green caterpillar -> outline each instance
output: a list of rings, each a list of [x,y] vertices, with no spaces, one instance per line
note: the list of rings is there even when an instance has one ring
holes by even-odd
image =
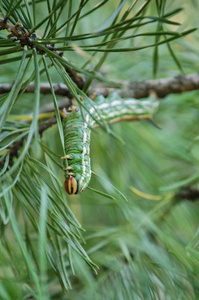
[[[131,121],[141,119],[151,119],[158,106],[158,101],[151,98],[147,98],[142,100],[130,99],[122,99],[115,93],[111,93],[106,99],[99,95],[94,101],[96,109],[90,105],[86,106],[91,114],[87,113],[84,119],[79,109],[75,106],[69,107],[67,111],[64,111],[63,125],[64,135],[64,140],[66,152],[66,156],[62,157],[63,160],[67,159],[67,166],[65,169],[65,188],[67,193],[71,195],[80,193],[87,187],[90,181],[91,177],[90,150],[90,128],[97,126],[96,120],[102,119],[106,122],[110,124],[121,121]]]

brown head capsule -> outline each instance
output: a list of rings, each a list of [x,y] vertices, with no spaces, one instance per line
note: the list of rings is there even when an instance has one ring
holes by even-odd
[[[78,184],[77,180],[74,177],[70,176],[72,177],[68,177],[65,181],[65,188],[66,192],[70,195],[77,194],[78,192]]]

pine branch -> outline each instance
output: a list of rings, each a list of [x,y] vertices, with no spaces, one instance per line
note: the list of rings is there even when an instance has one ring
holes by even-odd
[[[118,85],[122,85],[122,88],[113,88],[105,86],[102,84],[97,84],[89,89],[88,95],[97,94],[102,95],[106,97],[110,93],[110,89],[116,91],[123,98],[143,98],[148,97],[151,91],[154,91],[159,98],[163,98],[170,94],[176,94],[188,91],[199,90],[199,72],[194,74],[182,75],[174,77],[143,81],[139,82],[138,81],[132,82],[118,82]],[[52,85],[56,95],[65,96],[70,99],[73,98],[69,90],[66,85],[62,83]],[[41,83],[40,88],[40,94],[51,94],[51,89],[49,83]],[[0,94],[7,93],[11,90],[13,84],[0,84]],[[34,93],[35,87],[33,83],[28,86],[25,92],[28,93]],[[68,98],[63,105],[64,106],[69,104]]]
[[[138,99],[148,97],[152,91],[156,94],[158,98],[163,98],[171,94],[176,94],[188,91],[199,90],[199,73],[195,73],[197,74],[182,75],[174,77],[157,79],[138,82],[138,81],[133,82],[121,83],[124,87],[121,89],[117,89],[117,93],[123,98],[136,98]],[[89,94],[93,93],[102,94],[103,96],[107,96],[111,90],[106,87],[98,87],[90,89]]]
[[[27,30],[17,22],[14,26],[8,22],[7,18],[3,19],[0,19],[0,30],[6,30],[11,33],[6,37],[10,39],[11,39],[15,42],[19,42],[22,48],[27,45],[28,49],[36,49],[37,52],[42,55],[46,53],[42,50],[36,45],[34,43],[39,37],[34,33],[30,32],[32,31]],[[65,66],[65,69],[68,74],[78,87],[78,88],[83,89],[84,85],[84,79],[80,76],[74,71]],[[57,52],[55,47],[51,45],[45,45],[44,47],[49,50],[61,57],[67,62],[67,58],[63,56],[63,52],[58,51]]]
[[[72,96],[69,91],[67,87],[63,83],[59,83],[57,84],[53,84],[53,87],[55,94],[68,97],[68,98],[72,98]],[[43,94],[51,94],[52,92],[49,83],[41,83],[40,86],[40,93]],[[2,94],[10,92],[11,88],[12,88],[12,84],[3,83],[5,84],[0,84],[0,94]],[[34,83],[31,83],[25,91],[25,93],[34,93],[35,89],[35,87]]]

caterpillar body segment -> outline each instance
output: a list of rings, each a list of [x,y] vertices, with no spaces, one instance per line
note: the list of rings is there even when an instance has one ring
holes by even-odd
[[[141,100],[133,99],[121,99],[116,92],[110,94],[106,99],[102,100],[102,96],[96,98],[96,107],[100,115],[100,117],[96,113],[95,109],[91,107],[90,111],[94,118],[98,120],[102,119],[106,122],[110,124],[115,123],[121,121],[132,120],[130,121],[141,119],[151,119],[153,114],[157,109],[159,103],[156,99],[149,98]],[[97,125],[93,119],[91,122],[92,127],[96,127]]]
[[[67,193],[71,195],[80,193],[87,187],[90,181],[91,177],[90,152],[90,133],[92,127],[97,127],[98,125],[96,121],[101,119],[110,124],[121,121],[131,121],[141,119],[151,119],[153,114],[155,113],[158,107],[158,101],[152,98],[146,98],[142,100],[132,99],[122,99],[115,93],[111,93],[106,99],[102,96],[98,96],[94,101],[95,108],[89,104],[85,104],[90,113],[85,113],[83,118],[79,109],[74,105],[68,108],[68,110],[64,112],[63,125],[64,135],[64,139],[66,154],[66,156],[61,159],[67,159],[67,166],[65,169],[65,188]]]
[[[64,141],[66,152],[66,157],[68,165],[65,169],[65,188],[68,194],[77,194],[83,191],[89,183],[91,177],[90,156],[90,130],[88,126],[83,119],[81,115],[80,111],[77,107],[73,106],[68,108],[66,115],[63,119],[64,137]]]

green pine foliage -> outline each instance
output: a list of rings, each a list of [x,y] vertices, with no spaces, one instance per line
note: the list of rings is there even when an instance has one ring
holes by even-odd
[[[198,246],[199,236],[198,226],[199,206],[198,202],[199,156],[198,132],[199,122],[199,92],[195,91],[169,96],[161,100],[159,110],[153,120],[161,129],[146,121],[113,124],[110,131],[103,125],[92,132],[91,157],[93,174],[89,189],[76,196],[68,196],[64,189],[64,174],[61,158],[64,154],[64,141],[59,106],[63,97],[55,94],[52,85],[60,82],[66,84],[71,94],[81,106],[83,100],[88,101],[87,90],[98,83],[111,87],[121,87],[121,80],[141,81],[147,79],[170,77],[184,73],[195,73],[198,69],[198,32],[195,28],[198,18],[199,6],[197,1],[143,0],[136,1],[40,0],[1,0],[0,5],[0,84],[12,84],[11,91],[0,94],[0,299],[11,300],[31,299],[44,300],[54,299],[87,300],[133,300],[148,299],[191,300],[199,298],[199,250]],[[39,113],[44,108],[49,107],[54,103],[55,124],[41,133],[40,129],[49,118],[38,120]],[[41,82],[49,82],[52,92],[49,96],[40,94]],[[84,79],[84,86],[78,85],[71,73]],[[28,94],[25,89],[33,82],[36,90]],[[31,121],[21,117],[23,115],[32,116]],[[15,156],[10,150],[15,148]]]

